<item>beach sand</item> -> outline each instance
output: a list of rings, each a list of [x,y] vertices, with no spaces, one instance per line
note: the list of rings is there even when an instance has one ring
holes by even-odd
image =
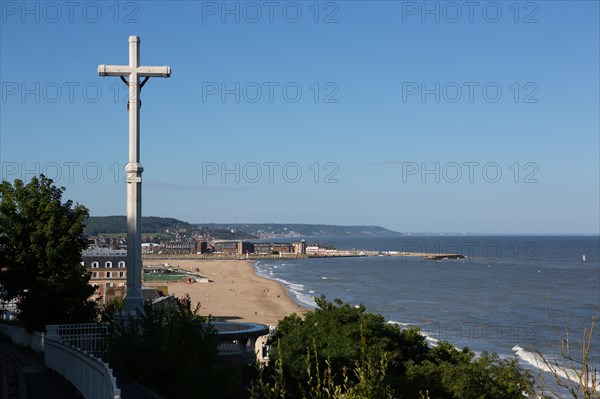
[[[240,260],[211,260],[207,261],[195,260],[166,260],[171,266],[195,272],[199,268],[199,274],[210,279],[211,283],[198,283],[188,284],[180,282],[145,284],[150,286],[155,285],[168,287],[169,294],[178,297],[183,297],[186,293],[190,295],[193,308],[198,301],[201,305],[199,313],[204,316],[212,315],[214,319],[229,321],[252,322],[275,326],[284,317],[293,313],[301,315],[305,313],[307,309],[292,301],[288,296],[286,290],[277,282],[256,275],[254,267],[250,261]],[[144,261],[144,265],[156,265],[157,261]]]

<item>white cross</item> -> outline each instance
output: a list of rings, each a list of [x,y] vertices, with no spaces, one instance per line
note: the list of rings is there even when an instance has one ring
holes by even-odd
[[[127,294],[125,301],[125,311],[131,314],[135,314],[136,309],[141,309],[143,302],[141,288],[142,269],[141,246],[141,207],[142,203],[141,178],[143,167],[140,162],[139,151],[139,144],[140,130],[139,126],[140,104],[139,95],[142,87],[149,77],[161,77],[166,78],[170,77],[171,71],[170,66],[140,66],[140,36],[129,36],[129,66],[99,65],[98,70],[99,76],[119,76],[128,84],[129,92],[128,108],[129,114],[129,162],[125,168],[127,175]],[[146,78],[140,85],[140,77]],[[128,82],[123,77],[129,77]]]

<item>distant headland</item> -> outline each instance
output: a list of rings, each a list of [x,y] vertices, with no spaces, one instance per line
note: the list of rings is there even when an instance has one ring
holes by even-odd
[[[225,240],[248,239],[281,238],[292,237],[345,236],[382,237],[399,236],[404,234],[378,226],[349,226],[318,224],[272,223],[191,223],[172,218],[148,216],[142,218],[142,235],[149,235],[160,236],[167,238],[182,234],[188,236],[197,235]],[[86,222],[86,234],[93,236],[106,235],[126,235],[126,216],[90,216]]]

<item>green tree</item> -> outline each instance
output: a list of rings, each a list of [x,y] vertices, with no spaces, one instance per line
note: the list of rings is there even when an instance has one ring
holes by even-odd
[[[81,251],[87,247],[83,221],[88,217],[88,211],[83,205],[74,205],[71,200],[62,203],[62,195],[65,189],[54,186],[52,180],[42,175],[33,178],[27,185],[17,178],[13,185],[5,180],[0,185],[0,283],[2,287],[2,299],[17,299],[18,318],[28,330],[44,331],[46,324],[87,322],[94,321],[96,316],[96,304],[88,299],[95,290],[88,284],[90,276],[81,264]]]
[[[143,311],[138,311],[138,318],[131,318],[126,322],[113,322],[108,357],[109,364],[117,370],[169,399],[216,398],[242,398],[246,391],[243,385],[240,370],[217,363],[217,346],[216,333],[206,318],[198,315],[198,308],[191,310],[180,304],[154,309],[151,304],[145,303]]]
[[[422,359],[428,350],[424,337],[419,334],[417,330],[401,330],[395,325],[386,323],[382,316],[366,312],[365,306],[354,307],[336,299],[332,304],[322,297],[315,299],[319,308],[307,313],[303,319],[294,314],[283,319],[278,325],[277,340],[274,344],[275,357],[281,356],[286,384],[292,398],[299,395],[295,388],[308,384],[309,377],[306,358],[308,348],[311,363],[315,364],[315,368],[324,370],[329,367],[333,370],[334,382],[339,385],[343,383],[344,375],[343,370],[355,370],[357,362],[367,363],[364,353],[368,353],[372,362],[385,356],[388,374],[395,375],[403,373],[404,362],[409,359]],[[346,376],[351,385],[359,382],[362,376],[347,372]]]
[[[120,297],[115,297],[99,309],[99,318],[101,322],[111,322],[113,319],[115,314],[123,310],[124,310],[124,298]]]
[[[530,397],[533,393],[534,382],[530,374],[524,371],[518,364],[516,358],[502,359],[496,354],[483,353],[479,356],[467,348],[458,350],[446,342],[442,342],[430,351],[426,359],[418,364],[412,361],[407,364],[406,374],[401,379],[403,397],[409,398],[418,397],[419,393],[427,392],[433,398],[456,398],[473,399],[486,398],[518,399]]]
[[[383,398],[387,397],[404,398],[474,398],[521,399],[533,394],[533,378],[518,365],[516,358],[501,359],[495,354],[484,353],[479,356],[467,348],[459,350],[446,342],[441,342],[434,348],[429,348],[418,329],[401,329],[385,322],[383,316],[366,313],[364,306],[353,307],[336,299],[333,304],[322,298],[316,300],[318,308],[307,313],[304,319],[296,315],[288,316],[279,323],[277,340],[273,343],[274,347],[275,366],[270,366],[259,375],[252,387],[252,398]]]

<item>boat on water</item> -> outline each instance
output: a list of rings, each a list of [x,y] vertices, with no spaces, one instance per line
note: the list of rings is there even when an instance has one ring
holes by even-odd
[[[582,256],[582,262],[587,262],[586,256],[584,253]]]

